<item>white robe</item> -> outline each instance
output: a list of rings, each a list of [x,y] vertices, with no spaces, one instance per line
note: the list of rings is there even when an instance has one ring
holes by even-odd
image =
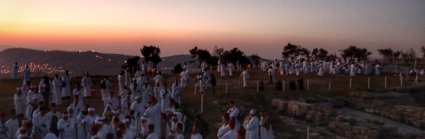
[[[14,95],[14,102],[16,113],[18,114],[23,113],[21,114],[25,113],[26,103],[27,100],[25,99],[27,99],[25,94],[21,93],[19,96],[16,92]]]
[[[192,134],[190,139],[203,139],[202,135],[198,133],[194,134]]]
[[[152,123],[153,125],[154,123],[154,128],[155,128],[154,132],[158,135],[160,135],[161,131],[160,132],[161,127],[161,123],[160,104],[158,103],[153,106],[147,108],[145,112],[144,117],[146,117],[148,121]]]
[[[80,104],[83,105],[83,99],[82,90],[80,89],[79,91],[76,87],[73,91],[73,96],[79,95],[78,96],[79,98],[78,99]]]
[[[243,125],[246,131],[246,136],[245,134],[246,139],[259,139],[259,120],[258,118],[254,116],[255,117],[253,117],[249,120],[244,121]]]
[[[137,117],[139,117],[143,115],[145,111],[145,107],[144,106],[141,102],[139,104],[136,100],[131,106],[131,110],[134,110]]]
[[[43,139],[58,139],[58,137],[56,137],[56,135],[52,133],[48,133]]]
[[[106,98],[110,97],[110,88],[111,84],[110,84],[109,80],[103,80],[104,84],[105,84],[105,88],[101,88],[101,91],[102,101],[105,101],[106,99]]]
[[[147,139],[159,139],[158,135],[154,133],[149,134],[146,138]]]
[[[244,70],[241,74],[241,75],[243,82],[243,87],[247,87],[249,76],[249,75],[248,71]]]
[[[118,86],[119,90],[117,91],[121,92],[122,90],[123,88],[124,90],[125,83],[125,79],[124,75],[119,74],[117,78],[118,82]]]
[[[221,125],[217,133],[217,138],[219,138],[223,137],[223,135],[227,133],[229,131],[229,127],[228,129],[227,124],[223,124],[222,127]]]
[[[237,134],[235,130],[230,130],[227,132],[220,138],[218,139],[236,139],[237,135]]]
[[[170,91],[164,88],[164,90],[163,88],[160,92],[161,104],[161,111],[164,112],[169,108],[170,98],[171,94]]]
[[[90,78],[86,76],[85,75],[82,79],[81,83],[81,87],[83,88],[84,97],[92,96],[91,95],[91,88],[92,82]]]
[[[42,115],[40,114],[42,113],[39,113],[35,115],[32,120],[33,127],[39,130],[35,130],[38,131],[39,135],[44,136],[48,133],[48,129],[50,128],[51,123],[51,119],[49,115],[48,114]]]
[[[28,104],[26,108],[25,117],[26,119],[31,120],[32,118],[33,113],[34,109],[34,105],[33,107],[31,104]]]
[[[70,119],[64,120],[65,119],[60,119],[57,124],[57,126],[60,132],[59,138],[64,139],[75,139],[77,135],[75,123],[74,121]]]
[[[16,134],[15,134],[17,131],[19,127],[19,123],[18,119],[9,119],[8,122],[7,120],[5,124],[7,128],[8,126],[9,132],[9,136],[13,139],[17,138],[16,137]]]
[[[62,87],[62,95],[60,96],[65,97],[70,97],[71,95],[71,89],[70,85],[71,79],[69,76],[64,76],[63,75],[62,80],[65,84],[66,85]]]
[[[53,89],[52,98],[52,102],[56,104],[57,105],[61,105],[61,101],[62,103],[61,99],[62,93],[61,94],[63,82],[59,78],[55,78],[52,83],[53,87],[54,87]]]

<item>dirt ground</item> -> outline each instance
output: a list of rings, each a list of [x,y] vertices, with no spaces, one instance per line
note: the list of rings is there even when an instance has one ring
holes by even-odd
[[[267,84],[267,73],[255,70],[250,72],[250,76],[249,87],[243,88],[238,76],[221,78],[218,74],[215,74],[217,78],[217,95],[211,94],[211,89],[204,97],[204,110],[202,115],[209,125],[210,129],[210,135],[206,138],[216,138],[215,136],[221,119],[220,114],[226,111],[225,105],[228,101],[233,100],[241,107],[243,112],[248,111],[252,108],[264,111],[271,114],[272,124],[276,138],[287,138],[286,134],[294,134],[289,138],[304,138],[305,134],[300,134],[287,123],[283,122],[270,106],[270,102],[272,98],[281,98],[311,96],[342,96],[352,92],[369,91],[384,92],[396,90],[406,90],[417,96],[417,100],[425,98],[421,90],[408,87],[413,85],[414,77],[404,77],[404,87],[400,87],[400,78],[396,75],[366,76],[357,76],[352,79],[352,86],[350,90],[349,86],[350,78],[346,75],[318,76],[310,74],[299,76],[278,76],[279,80],[285,80],[285,91],[276,91],[273,84]],[[0,111],[5,113],[14,108],[13,103],[13,94],[16,88],[21,85],[22,80],[2,79],[0,83]],[[182,92],[182,107],[186,109],[191,109],[200,111],[201,107],[200,95],[194,93],[194,85],[192,76],[191,85]],[[84,100],[85,104],[96,107],[96,111],[100,114],[103,109],[99,95],[100,89],[100,81],[102,77],[92,77],[93,87],[97,92],[96,97],[90,98]],[[299,91],[289,90],[289,82],[303,77],[305,90]],[[259,80],[264,80],[266,84],[264,92],[256,92],[256,85]],[[112,90],[116,92],[117,88],[117,80],[115,76],[109,78],[113,85]],[[170,85],[174,79],[178,77],[178,74],[168,74],[166,77]],[[72,84],[80,83],[80,78],[72,78]],[[38,85],[40,79],[31,79]],[[227,81],[229,94],[225,94],[226,90],[226,83]],[[62,106],[66,106],[71,102],[66,100]],[[425,78],[421,77],[418,81],[422,82]],[[370,88],[368,88],[368,81],[370,78]],[[387,84],[387,88],[385,88],[385,77]],[[239,73],[234,74],[239,76]]]

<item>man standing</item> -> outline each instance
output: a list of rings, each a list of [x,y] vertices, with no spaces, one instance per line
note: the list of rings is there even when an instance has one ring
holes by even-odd
[[[55,74],[55,76],[52,83],[54,88],[53,87],[52,102],[55,103],[57,105],[61,105],[61,92],[63,84],[62,80],[60,78],[59,80],[58,74]]]
[[[108,98],[110,98],[110,89],[111,85],[109,81],[107,76],[105,76],[103,80],[102,80],[100,84],[102,85],[100,85],[101,91],[102,101],[104,101]]]
[[[18,71],[19,67],[17,62],[15,62],[12,66],[11,75],[12,79],[17,79],[18,77]]]
[[[59,120],[57,126],[60,132],[59,138],[62,139],[75,139],[77,134],[76,133],[75,121],[69,118],[69,116],[67,112],[64,112],[62,116],[62,119]]]
[[[47,76],[43,76],[43,77],[39,84],[39,93],[41,93],[45,102],[46,103],[44,103],[47,108],[48,104],[50,104],[49,98],[50,98],[51,91],[51,87],[49,79]],[[27,99],[33,99],[31,98],[33,97],[29,98]]]
[[[28,65],[25,65],[25,68],[23,72],[23,83],[25,83],[29,81],[30,81],[31,72]]]
[[[88,72],[86,72],[85,76],[82,78],[81,85],[83,88],[84,97],[88,97],[92,95],[90,93],[91,89],[92,82],[91,80]]]
[[[66,69],[65,74],[62,78],[63,85],[62,88],[62,98],[72,99],[71,98],[71,86],[70,88],[71,77],[69,75],[69,71],[67,70]]]
[[[243,124],[244,129],[245,127],[246,133],[246,139],[259,139],[259,120],[256,115],[256,111],[253,109],[252,109],[249,114],[249,115],[246,119]]]
[[[246,88],[247,86],[247,82],[249,81],[247,81],[249,78],[249,74],[247,70],[245,69],[247,68],[244,68],[242,74],[241,72],[241,77],[243,81],[243,87]]]
[[[23,114],[25,112],[26,98],[25,94],[23,94],[21,89],[19,88],[17,88],[17,90],[15,94],[14,95],[14,101],[15,109],[18,114]]]

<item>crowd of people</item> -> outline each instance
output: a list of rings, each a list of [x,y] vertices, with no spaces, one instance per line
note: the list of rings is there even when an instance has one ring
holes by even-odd
[[[181,139],[185,138],[198,139],[206,138],[209,134],[209,124],[202,117],[198,111],[190,109],[181,109],[182,101],[181,96],[183,91],[189,84],[194,83],[201,93],[205,93],[215,86],[215,76],[206,66],[196,75],[194,79],[190,79],[189,68],[186,64],[184,69],[169,87],[166,77],[159,70],[149,71],[146,65],[142,64],[141,68],[132,75],[129,71],[123,70],[117,77],[117,84],[113,84],[107,76],[98,83],[93,83],[89,73],[85,73],[80,81],[73,81],[67,70],[62,76],[55,74],[52,79],[45,75],[37,84],[30,77],[30,73],[24,74],[22,86],[18,87],[14,96],[14,107],[9,114],[0,113],[0,138],[21,139],[31,138],[38,139],[131,139],[137,138],[154,139],[164,138],[171,139]],[[228,106],[228,110],[223,112],[221,125],[217,133],[216,137],[220,139],[234,139],[238,138],[255,139],[273,139],[272,129],[265,112],[258,112],[254,109],[250,110],[248,115],[245,119],[234,101],[230,101]],[[249,77],[248,71],[241,68],[241,76],[244,80],[244,88]],[[87,100],[94,101],[102,101],[102,107],[89,106]],[[93,97],[95,88],[99,84],[100,92],[100,99]],[[230,70],[229,75],[232,76],[235,71]]]

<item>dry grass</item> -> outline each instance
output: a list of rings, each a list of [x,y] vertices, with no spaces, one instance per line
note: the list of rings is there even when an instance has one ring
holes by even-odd
[[[205,119],[209,124],[211,131],[208,138],[215,138],[221,113],[225,112],[225,105],[230,100],[235,100],[241,107],[243,111],[247,111],[252,108],[272,113],[273,128],[278,136],[277,138],[283,138],[284,135],[291,134],[293,138],[300,138],[304,136],[290,126],[284,123],[276,116],[274,111],[268,106],[271,99],[276,97],[299,97],[311,95],[335,96],[348,94],[349,91],[365,91],[369,90],[382,91],[397,89],[392,87],[399,86],[399,77],[392,75],[374,76],[370,76],[371,82],[371,89],[367,89],[367,84],[368,76],[356,76],[353,80],[351,89],[349,89],[349,77],[347,76],[336,75],[319,77],[314,75],[303,75],[299,77],[291,76],[279,76],[279,80],[286,80],[287,82],[285,92],[282,96],[282,92],[274,90],[274,85],[266,85],[265,91],[258,93],[256,91],[256,81],[261,80],[267,81],[266,73],[258,71],[250,71],[251,78],[250,83],[248,88],[242,88],[238,78],[236,76],[232,78],[221,78],[216,73],[217,81],[217,94],[215,95],[210,94],[211,92],[205,96],[204,111],[203,115]],[[1,101],[0,110],[6,112],[13,108],[13,101],[12,99],[13,93],[17,86],[20,86],[21,82],[22,81],[5,79],[0,81],[0,93]],[[200,111],[200,95],[195,95],[193,81],[190,86],[182,94],[183,108],[192,109]],[[288,84],[290,80],[295,80],[301,77],[304,78],[305,85],[308,79],[310,82],[310,91],[293,91],[289,90]],[[100,114],[102,104],[98,94],[98,97],[86,99],[84,102],[99,109],[95,110]],[[94,88],[99,92],[99,86],[101,77],[93,77]],[[116,76],[110,78],[110,80],[114,86],[113,86],[112,90],[117,90]],[[406,86],[413,84],[414,76],[404,80]],[[170,84],[177,75],[166,75],[167,78]],[[225,86],[227,80],[229,86],[228,90],[231,95],[225,95]],[[387,76],[387,84],[388,88],[384,89],[384,77]],[[80,81],[80,78],[74,78],[72,81],[73,84]],[[328,91],[328,84],[331,80],[331,92]],[[65,101],[64,106],[68,105],[71,101]],[[39,79],[34,79],[38,85]],[[304,85],[305,89],[308,86]]]

